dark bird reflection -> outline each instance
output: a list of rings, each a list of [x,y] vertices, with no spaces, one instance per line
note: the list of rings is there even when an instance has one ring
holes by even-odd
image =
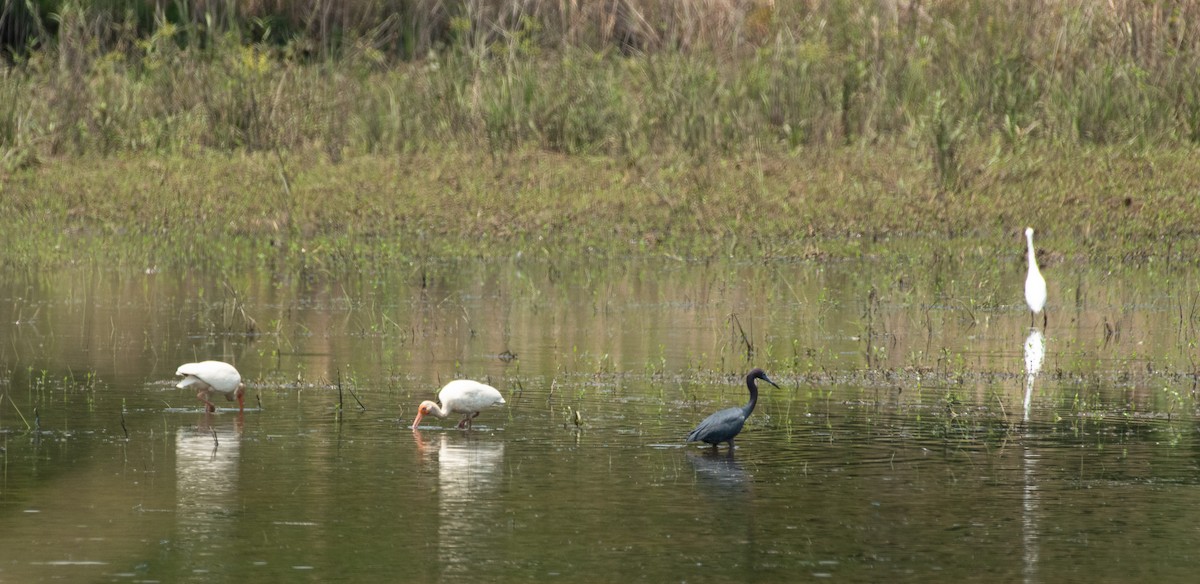
[[[686,458],[693,468],[697,487],[712,495],[719,497],[725,497],[734,494],[743,496],[749,493],[750,477],[733,455],[733,451],[727,451],[723,453],[709,449],[696,453],[688,452]]]
[[[730,449],[723,452],[707,448],[698,453],[687,452],[684,457],[693,468],[695,489],[706,502],[693,506],[692,511],[701,522],[712,530],[705,534],[731,545],[730,551],[746,566],[753,566],[760,551],[757,541],[758,533],[753,490],[753,474],[746,471]]]

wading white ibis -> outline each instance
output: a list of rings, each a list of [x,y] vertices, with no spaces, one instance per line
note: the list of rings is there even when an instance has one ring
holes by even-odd
[[[213,412],[216,408],[209,398],[214,393],[224,395],[227,401],[232,401],[235,397],[238,402],[240,411],[244,411],[244,398],[245,388],[238,371],[230,364],[218,361],[202,361],[204,362],[182,364],[176,371],[176,375],[185,377],[175,387],[182,389],[194,389],[198,399],[206,403],[207,411]]]
[[[728,442],[730,448],[734,448],[734,439],[741,431],[747,418],[751,415],[756,405],[758,394],[756,379],[760,379],[778,388],[779,386],[769,379],[762,369],[756,368],[745,377],[750,396],[749,402],[744,407],[733,407],[721,410],[709,416],[698,425],[687,437],[686,442],[701,441],[710,444],[715,448],[722,442]]]
[[[1025,284],[1025,295],[1027,303],[1031,311],[1031,326],[1035,326],[1035,318],[1036,314],[1043,311],[1047,297],[1047,289],[1046,282],[1039,269],[1036,258],[1033,242],[1033,228],[1028,226],[1025,230],[1028,250],[1028,272]],[[1043,312],[1043,327],[1046,327],[1047,317]]]
[[[471,380],[459,379],[448,383],[437,393],[442,406],[432,401],[425,401],[420,404],[411,429],[416,430],[425,415],[433,415],[444,419],[452,413],[464,415],[457,428],[470,428],[472,421],[483,409],[496,405],[504,404],[505,400],[497,389],[488,385]]]

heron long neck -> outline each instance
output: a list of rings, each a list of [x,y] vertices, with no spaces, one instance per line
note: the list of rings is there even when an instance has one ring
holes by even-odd
[[[755,382],[753,378],[747,378],[747,384],[750,396],[748,403],[742,408],[747,417],[752,413],[755,408],[758,397],[758,390]]]

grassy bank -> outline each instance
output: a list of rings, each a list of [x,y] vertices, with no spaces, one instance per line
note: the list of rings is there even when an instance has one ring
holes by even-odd
[[[618,254],[640,249],[691,257],[738,250],[791,257],[827,257],[858,253],[857,240],[896,236],[998,241],[1026,223],[1042,227],[1068,257],[1192,259],[1197,221],[1195,144],[1200,141],[1200,27],[1200,3],[1092,2],[790,2],[668,3],[630,0],[567,10],[572,3],[489,1],[368,2],[320,3],[49,1],[30,3],[0,31],[9,59],[0,76],[0,201],[10,263],[56,263],[84,254],[118,254],[119,262],[228,261],[222,243],[254,258],[300,253],[335,259],[430,253],[490,253],[551,243]]]
[[[1021,226],[1036,225],[1042,247],[1055,254],[1049,261],[1125,262],[1169,261],[1176,265],[1196,265],[1200,230],[1195,151],[1155,150],[1132,154],[1126,148],[1034,149],[995,158],[972,152],[971,188],[961,192],[941,190],[923,153],[905,148],[842,148],[776,156],[757,154],[702,161],[624,161],[602,156],[573,156],[525,150],[496,160],[484,152],[439,151],[396,156],[359,156],[334,164],[320,155],[278,157],[273,153],[180,157],[80,158],[50,162],[5,178],[0,214],[6,263],[33,266],[92,259],[137,269],[153,266],[295,262],[322,266],[361,265],[426,256],[467,255],[565,258],[646,254],[706,258],[727,255],[783,259],[833,259],[865,253],[904,256],[913,248],[889,244],[910,239],[968,258],[1021,257]]]

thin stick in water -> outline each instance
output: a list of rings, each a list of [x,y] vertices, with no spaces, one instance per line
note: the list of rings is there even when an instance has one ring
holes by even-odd
[[[339,421],[341,420],[341,414],[343,411],[343,395],[340,368],[336,372],[337,379],[336,384],[338,391],[338,401],[335,414],[335,419]]]
[[[354,391],[352,387],[347,387],[347,389],[358,404],[361,410],[366,411],[365,405],[359,399]]]

